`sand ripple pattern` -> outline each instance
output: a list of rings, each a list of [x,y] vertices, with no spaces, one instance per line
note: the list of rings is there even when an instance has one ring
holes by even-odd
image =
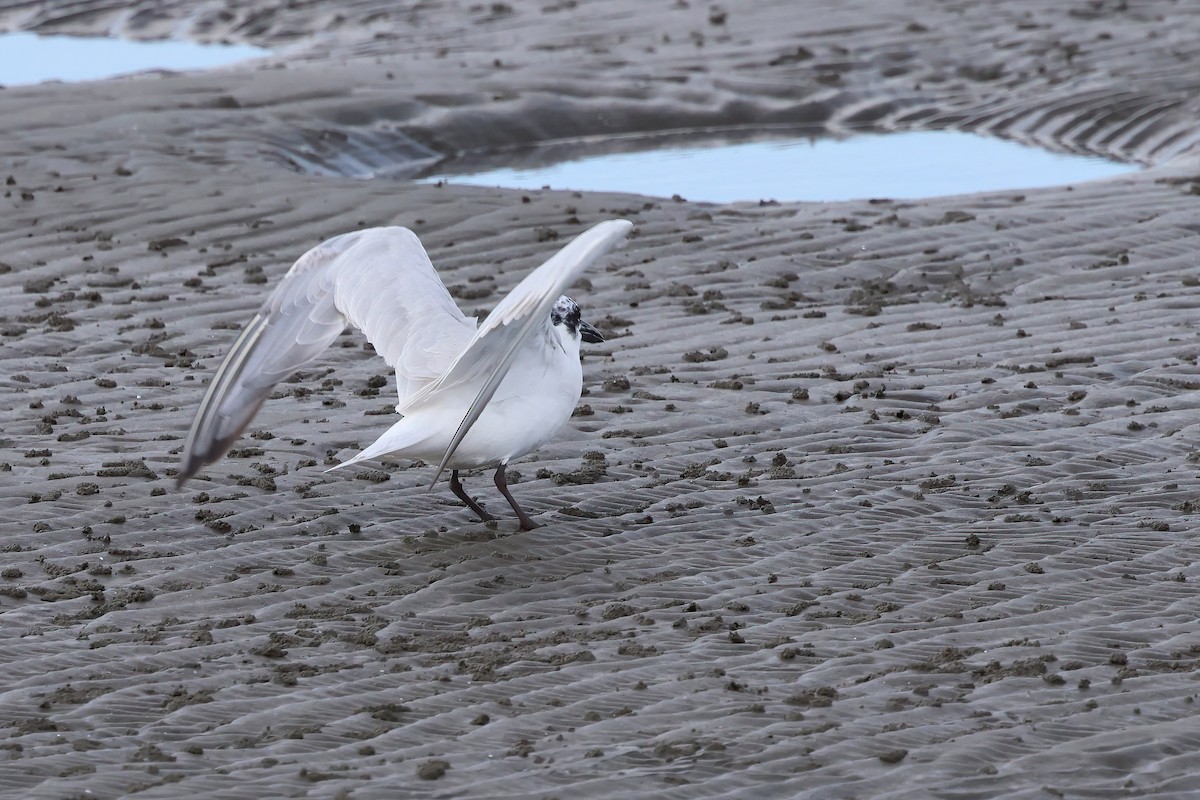
[[[937,33],[953,14],[935,3],[914,3],[906,14],[882,13],[870,0],[852,0],[798,25],[794,42],[777,42],[780,20],[804,15],[788,0],[769,0],[737,13],[676,7],[663,18],[666,34],[644,26],[636,2],[623,0],[585,9],[573,2],[476,4],[460,11],[419,4],[408,9],[372,0],[355,2],[244,6],[217,0],[203,3],[55,4],[25,1],[0,5],[0,28],[26,28],[49,33],[106,33],[142,39],[184,35],[202,40],[236,39],[281,48],[276,66],[346,67],[345,78],[320,74],[310,87],[304,122],[270,107],[239,135],[221,137],[221,158],[262,157],[309,174],[405,178],[446,157],[465,168],[512,162],[514,148],[553,143],[560,157],[582,139],[585,149],[640,147],[668,132],[715,131],[718,137],[737,138],[753,135],[847,135],[855,132],[947,128],[980,132],[1052,149],[1151,165],[1196,152],[1196,82],[1181,66],[1200,54],[1188,39],[1155,48],[1165,24],[1140,9],[1058,11],[1028,0],[953,21],[953,35]],[[362,82],[366,72],[394,91],[368,91],[347,96],[345,85]],[[616,45],[641,47],[657,65],[621,55]],[[1176,26],[1187,31],[1197,12],[1181,11]],[[330,36],[312,40],[309,31],[337,34],[336,54]],[[612,81],[594,81],[597,67]],[[327,93],[334,103],[311,103]],[[551,71],[542,62],[558,57]]]
[[[0,501],[6,509],[0,567],[0,793],[10,797],[668,797],[895,798],[1186,797],[1197,793],[1197,477],[1197,208],[1200,178],[1177,164],[1099,184],[914,202],[713,206],[640,197],[425,186],[298,173],[260,155],[287,126],[317,114],[334,129],[377,125],[356,115],[371,99],[336,91],[357,73],[362,95],[384,94],[411,54],[402,28],[387,61],[360,5],[346,4],[346,26],[367,25],[371,38],[349,40],[345,64],[311,49],[284,69],[0,92],[0,296]],[[576,294],[611,341],[584,359],[588,395],[560,439],[516,465],[520,500],[546,526],[530,533],[474,522],[446,491],[425,494],[430,469],[404,463],[326,475],[324,464],[372,441],[391,413],[385,368],[350,331],[316,364],[284,383],[238,448],[179,495],[171,487],[182,438],[211,369],[273,280],[313,241],[359,225],[413,226],[464,308],[484,311],[559,242],[614,214],[635,220],[636,236]],[[903,82],[943,86],[939,117],[895,101],[839,104],[881,124],[991,125],[1158,161],[1186,147],[1173,125],[1194,106],[1193,74],[1159,50],[1122,61],[1119,50],[1162,26],[1140,8],[1093,18],[1019,2],[994,15],[927,5],[893,18],[861,1],[796,26],[813,59],[778,32],[780,3],[714,24],[708,6],[657,12],[653,55],[618,43],[648,25],[618,1],[564,29],[562,12],[514,2],[511,14],[426,5],[425,38],[459,42],[444,72],[413,78],[425,100],[394,100],[393,114],[467,143],[469,112],[497,117],[460,87],[478,70],[480,93],[499,88],[491,64],[460,55],[523,32],[525,47],[567,47],[571,68],[533,59],[502,76],[533,98],[578,72],[615,98],[631,70],[679,75],[707,58],[714,75],[639,91],[668,110],[727,96],[764,109],[772,90],[738,83],[757,64],[778,85],[806,80],[805,97],[899,97]],[[316,2],[262,24],[281,40],[332,9]],[[1098,85],[1060,119],[1038,88]],[[51,26],[48,6],[7,4],[3,21]],[[957,72],[991,46],[1008,56],[1000,72]],[[484,475],[467,482],[502,511]],[[1176,29],[1197,30],[1191,11],[1176,11]]]

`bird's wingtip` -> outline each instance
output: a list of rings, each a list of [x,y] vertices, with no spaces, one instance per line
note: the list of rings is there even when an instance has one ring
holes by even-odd
[[[438,467],[426,491],[427,494],[432,493],[444,471],[449,460],[455,449],[455,445],[452,445],[448,450],[441,463]]]
[[[634,226],[633,222],[622,218],[618,218],[607,221],[601,224],[621,233],[624,237],[632,230]]]
[[[185,453],[178,471],[175,482],[175,487],[176,491],[181,491],[187,482],[194,477],[204,465],[205,461],[197,457],[190,447]]]

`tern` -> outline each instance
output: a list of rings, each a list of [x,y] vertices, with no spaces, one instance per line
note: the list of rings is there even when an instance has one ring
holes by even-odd
[[[545,444],[570,417],[582,392],[581,344],[603,342],[602,335],[582,319],[579,304],[562,293],[591,264],[625,239],[633,224],[625,220],[607,220],[585,231],[520,282],[481,323],[463,315],[438,276],[416,234],[404,227],[369,228],[326,239],[299,258],[246,326],[216,372],[199,407],[185,445],[176,486],[180,488],[204,466],[219,460],[246,429],[277,382],[313,360],[350,324],[359,329],[395,371],[400,419],[372,444],[336,468],[387,455],[439,463],[429,490],[447,468],[451,469],[450,488],[483,522],[494,519],[465,491],[458,477],[459,469],[495,467],[494,483],[518,516],[522,531],[537,527],[509,492],[505,475],[508,462]]]

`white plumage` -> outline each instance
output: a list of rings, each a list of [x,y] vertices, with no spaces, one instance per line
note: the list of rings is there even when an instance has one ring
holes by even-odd
[[[496,466],[496,483],[527,528],[534,525],[508,493],[503,474],[508,461],[540,447],[568,419],[580,395],[583,380],[579,359],[581,340],[601,341],[598,333],[580,319],[578,305],[560,294],[593,262],[625,238],[632,225],[621,219],[602,222],[579,236],[516,286],[480,324],[461,313],[439,278],[417,236],[403,227],[373,228],[333,237],[300,256],[242,333],[216,373],[197,412],[185,448],[178,484],[182,485],[203,466],[218,460],[241,434],[277,382],[316,357],[350,324],[357,326],[395,371],[401,420],[360,453],[339,466],[388,455],[440,462],[433,482],[447,466],[453,469],[451,489],[484,519],[492,518],[462,490],[456,475],[459,468]]]

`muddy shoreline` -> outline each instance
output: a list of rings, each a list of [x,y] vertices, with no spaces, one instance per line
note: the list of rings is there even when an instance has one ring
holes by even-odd
[[[0,7],[0,28],[239,41],[281,49],[263,62],[214,72],[0,89],[0,500],[8,510],[0,569],[0,792],[15,797],[129,796],[542,797],[1186,797],[1200,787],[1195,767],[1196,591],[1197,226],[1200,13],[1168,4],[910,4],[761,2],[752,11],[673,2],[542,3],[476,5],[347,3],[77,5],[64,17],[48,2]],[[578,298],[610,340],[584,357],[586,397],[561,437],[518,464],[515,491],[542,529],[476,523],[447,491],[425,494],[430,469],[404,464],[325,475],[323,464],[370,442],[389,420],[385,365],[351,332],[270,400],[236,451],[177,494],[172,483],[183,435],[213,367],[272,283],[302,251],[327,236],[370,224],[412,226],[467,312],[483,312],[569,236],[614,215],[636,222],[630,244],[589,276]],[[958,127],[1149,164],[1137,175],[1075,186],[912,201],[716,205],[624,195],[433,186],[354,178],[403,154],[439,155],[586,133],[629,133],[718,123],[814,122],[831,128]],[[493,510],[506,510],[482,474],[467,482]]]

